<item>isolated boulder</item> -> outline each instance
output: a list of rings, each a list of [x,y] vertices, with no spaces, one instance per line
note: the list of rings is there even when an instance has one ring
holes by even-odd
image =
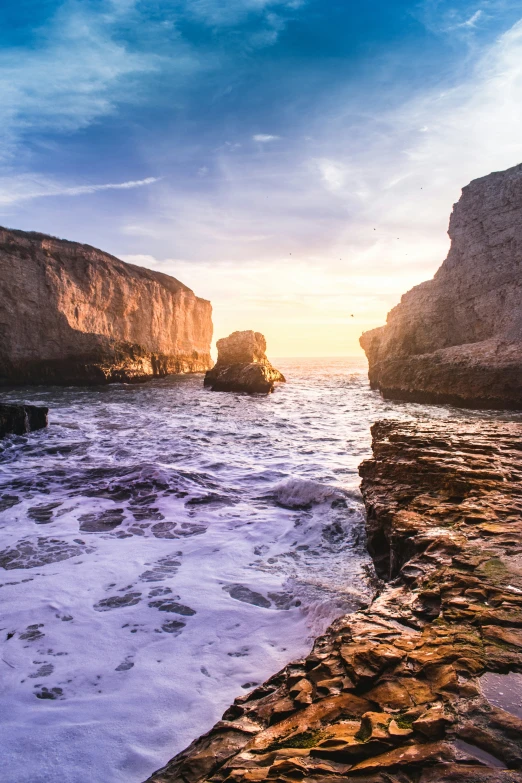
[[[22,435],[26,433],[47,427],[48,422],[48,408],[42,406],[24,405],[0,404],[0,437],[10,434]]]
[[[272,366],[266,356],[266,340],[261,333],[249,330],[233,332],[229,337],[217,340],[218,358],[216,365],[205,374],[204,385],[214,391],[229,391],[267,394],[273,391],[275,382],[285,382],[284,376]]]

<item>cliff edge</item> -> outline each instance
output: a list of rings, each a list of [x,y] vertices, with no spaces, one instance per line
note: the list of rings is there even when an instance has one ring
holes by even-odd
[[[0,228],[0,384],[90,384],[141,381],[174,373],[206,371],[211,365],[210,344],[212,334],[211,303],[195,295],[189,288],[170,276],[126,263],[93,247],[40,234]]]
[[[389,313],[386,326],[363,333],[360,342],[368,357],[370,384],[388,398],[431,403],[447,403],[480,408],[522,408],[522,208],[522,164],[501,172],[497,172],[473,181],[465,188],[451,215],[449,229],[451,247],[447,257],[433,279],[415,287],[403,296],[400,303]]]

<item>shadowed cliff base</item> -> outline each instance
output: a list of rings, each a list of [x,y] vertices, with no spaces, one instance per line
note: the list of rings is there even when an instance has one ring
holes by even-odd
[[[208,301],[198,298],[189,288],[170,276],[126,263],[90,246],[33,233],[0,229],[0,385],[27,384],[95,384],[115,382],[136,382],[173,373],[203,372],[211,366],[210,343],[212,333],[211,306]]]
[[[364,333],[359,340],[368,357],[370,384],[387,398],[428,403],[449,403],[465,407],[522,409],[522,284],[519,277],[522,264],[522,164],[502,172],[497,172],[476,180],[464,188],[450,218],[449,232],[451,247],[448,256],[433,279],[413,288],[388,315],[387,325]]]
[[[368,609],[340,618],[316,642],[310,656],[292,663],[251,693],[237,699],[216,726],[148,779],[148,783],[198,783],[202,781],[238,783],[261,781],[341,783],[347,779],[367,783],[522,783],[522,461],[520,424],[452,421],[422,423],[378,422],[372,429],[374,458],[361,463],[362,489],[368,516],[368,543],[379,577],[390,580]]]

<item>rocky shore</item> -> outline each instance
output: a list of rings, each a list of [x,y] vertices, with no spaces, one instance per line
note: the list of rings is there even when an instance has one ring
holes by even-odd
[[[48,408],[42,406],[7,404],[0,404],[0,437],[10,434],[22,435],[26,433],[47,427],[48,421]]]
[[[250,330],[234,332],[226,338],[217,341],[218,359],[214,367],[205,374],[204,385],[213,391],[238,392],[244,392],[252,394],[270,394],[273,390],[276,382],[286,382],[283,374],[273,367],[266,355],[266,339],[261,333]]]
[[[148,783],[248,782],[267,781],[334,783],[352,779],[366,783],[522,783],[522,425],[516,423],[445,421],[422,423],[379,422],[373,426],[373,458],[361,464],[362,490],[368,518],[368,546],[383,586],[369,608],[338,619],[315,644],[310,656],[292,663],[248,695],[238,698],[215,727],[150,777]]]
[[[368,357],[370,384],[387,398],[426,403],[446,403],[475,408],[522,409],[522,297],[520,275],[522,260],[522,164],[502,172],[496,172],[476,180],[464,188],[450,218],[449,232],[451,247],[448,256],[433,279],[415,287],[403,296],[400,303],[388,315],[386,326],[363,333],[360,342]]]
[[[173,373],[203,372],[211,366],[210,349],[212,326],[210,302],[199,298],[186,286],[174,278],[164,274],[126,263],[93,247],[40,234],[0,228],[0,385],[25,384],[96,384],[114,382],[136,382]]]

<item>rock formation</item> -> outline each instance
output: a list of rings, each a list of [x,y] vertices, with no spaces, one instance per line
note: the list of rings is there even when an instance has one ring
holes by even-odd
[[[148,783],[253,783],[259,781],[283,783],[443,783],[522,783],[522,460],[520,423],[445,421],[421,423],[381,422],[372,427],[374,458],[361,464],[362,490],[368,516],[369,547],[380,576],[388,582],[369,608],[338,619],[316,643],[307,658],[291,663],[254,691],[237,699],[216,726],[149,778]]]
[[[275,382],[285,382],[284,376],[272,366],[265,354],[266,348],[266,340],[261,333],[249,330],[233,332],[229,337],[217,340],[218,358],[216,365],[205,374],[204,386],[210,387],[212,391],[231,391],[253,393],[272,393]]]
[[[89,246],[32,233],[0,229],[0,384],[41,383],[74,384],[93,384],[120,381],[132,382],[178,372],[202,372],[212,366],[209,351],[212,332],[211,303],[195,296],[189,288],[170,276],[129,264]]]
[[[475,180],[465,188],[451,215],[449,230],[451,246],[448,256],[433,279],[414,288],[402,297],[401,303],[389,313],[386,326],[364,333],[360,341],[368,357],[370,383],[387,398],[428,402],[452,403],[471,407],[522,408],[522,178],[522,164],[513,168]]]
[[[28,405],[0,404],[0,437],[10,434],[22,435],[26,433],[47,427],[48,422],[48,407]]]

